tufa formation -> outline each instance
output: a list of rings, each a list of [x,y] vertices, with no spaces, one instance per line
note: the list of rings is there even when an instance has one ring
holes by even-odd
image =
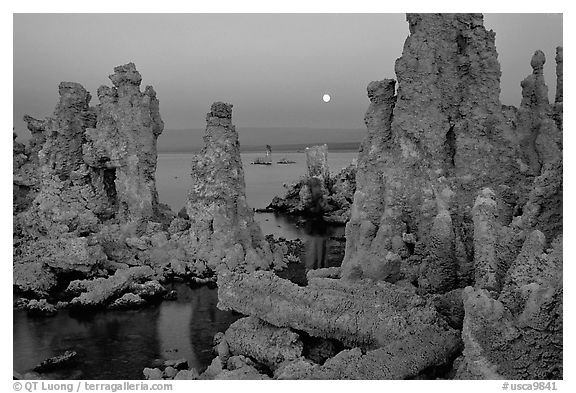
[[[224,273],[219,276],[219,307],[241,312],[275,327],[297,332],[304,343],[303,356],[287,361],[267,373],[277,379],[375,379],[398,378],[523,379],[559,379],[563,378],[562,230],[562,48],[556,50],[558,86],[555,103],[551,106],[542,71],[546,59],[540,50],[532,58],[533,73],[521,83],[523,100],[519,108],[502,106],[499,100],[500,68],[494,43],[495,33],[485,30],[481,14],[407,14],[410,32],[396,66],[397,82],[389,79],[369,83],[367,90],[370,104],[364,119],[368,132],[359,152],[354,199],[346,229],[346,250],[342,267],[334,272],[323,269],[308,274],[309,284],[303,288],[264,272],[244,274]],[[310,337],[320,340],[335,340],[343,350],[323,361],[313,360],[305,348]],[[228,372],[219,355],[215,362],[223,373]]]
[[[251,271],[255,269],[264,269],[274,265],[278,267],[283,266],[283,257],[277,248],[274,253],[264,237],[260,228],[254,220],[253,210],[246,203],[244,174],[240,154],[238,135],[232,122],[232,105],[220,102],[215,102],[206,117],[207,125],[204,139],[205,145],[200,154],[196,155],[192,158],[192,181],[185,210],[187,218],[172,223],[173,228],[177,223],[187,229],[172,235],[179,252],[173,263],[180,263],[201,265],[200,269],[216,272],[222,269],[239,269]]]

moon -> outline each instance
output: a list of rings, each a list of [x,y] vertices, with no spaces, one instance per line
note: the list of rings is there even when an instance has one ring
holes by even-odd
[[[323,99],[324,102],[328,103],[331,99],[330,95],[328,94],[324,94],[322,99]]]

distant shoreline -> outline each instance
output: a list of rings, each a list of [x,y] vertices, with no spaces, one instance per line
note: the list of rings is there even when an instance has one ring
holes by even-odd
[[[322,143],[308,143],[306,144],[287,144],[271,145],[272,149],[272,153],[295,153],[300,151],[304,151],[306,147],[317,145]],[[349,152],[357,152],[360,146],[360,142],[339,142],[337,143],[328,143],[328,151]],[[190,149],[183,150],[175,149],[166,149],[158,150],[158,154],[176,154],[199,153],[203,147],[194,147]],[[265,145],[260,146],[241,146],[241,153],[252,153],[265,152]]]

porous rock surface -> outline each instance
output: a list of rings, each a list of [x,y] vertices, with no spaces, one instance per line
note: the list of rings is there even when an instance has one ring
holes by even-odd
[[[368,133],[362,144],[354,177],[345,174],[341,182],[330,179],[323,148],[310,152],[309,180],[289,197],[316,214],[337,205],[349,206],[353,198],[331,198],[330,192],[354,194],[346,230],[346,250],[342,269],[310,273],[308,286],[300,287],[269,272],[254,271],[283,265],[282,252],[265,240],[246,201],[238,137],[231,120],[232,106],[214,102],[208,115],[204,150],[192,159],[192,183],[186,208],[175,220],[158,202],[155,186],[156,140],[163,129],[153,88],[140,92],[141,77],[132,63],[118,67],[110,78],[115,86],[98,89],[99,106],[89,107],[90,94],[78,83],[64,82],[59,85],[60,99],[53,116],[43,121],[25,117],[33,140],[26,146],[14,141],[14,288],[45,298],[65,273],[100,278],[72,281],[67,290],[72,308],[135,304],[164,293],[157,279],[165,273],[198,276],[203,280],[218,271],[219,307],[249,315],[228,329],[217,344],[218,356],[201,376],[194,370],[146,369],[147,378],[252,379],[333,379],[424,378],[432,368],[453,366],[452,377],[468,379],[563,379],[562,203],[563,49],[556,48],[557,92],[551,105],[543,74],[546,55],[536,50],[531,60],[532,73],[521,82],[522,100],[519,109],[500,105],[500,73],[493,32],[485,30],[481,14],[407,14],[410,32],[396,66],[396,78],[372,82],[367,87],[370,105],[364,119]],[[345,348],[334,356],[314,362],[307,347],[312,340],[333,340]]]
[[[219,275],[219,307],[251,315],[278,327],[287,327],[314,337],[337,339],[349,348],[320,365],[303,356],[283,363],[274,372],[275,379],[336,378],[425,378],[434,374],[433,369],[454,366],[447,376],[468,379],[557,379],[563,376],[562,317],[562,220],[563,216],[562,151],[563,55],[561,46],[556,51],[558,85],[554,105],[550,104],[542,70],[546,58],[542,51],[535,52],[531,60],[532,74],[522,81],[522,102],[519,108],[501,106],[499,99],[500,68],[494,43],[495,33],[484,28],[482,14],[407,14],[410,34],[396,63],[397,84],[390,78],[368,84],[370,104],[364,120],[369,131],[359,153],[354,200],[346,230],[346,253],[339,275],[319,271],[319,276],[334,276],[342,279],[315,278],[311,273],[308,286],[302,288],[265,272],[246,274],[227,273]]]
[[[365,117],[368,135],[362,146],[358,162],[357,188],[350,222],[347,226],[347,248],[343,268],[344,276],[361,271],[363,276],[387,280],[396,267],[385,258],[389,252],[401,256],[404,265],[425,263],[433,268],[425,268],[417,274],[429,292],[439,292],[449,290],[458,284],[458,276],[471,254],[472,229],[470,213],[478,188],[491,184],[506,195],[507,203],[513,205],[518,197],[513,188],[519,171],[511,135],[503,130],[499,90],[500,69],[494,42],[494,33],[484,29],[481,14],[408,14],[410,34],[405,43],[402,57],[395,62],[399,88],[395,95],[395,80],[385,80],[368,84],[368,93],[371,103]]]
[[[200,283],[215,281],[214,273],[222,269],[252,270],[284,267],[289,251],[281,241],[267,241],[254,220],[252,209],[246,204],[244,177],[237,133],[231,121],[232,105],[219,102],[213,104],[208,116],[204,150],[192,159],[191,187],[185,212],[176,217],[166,206],[159,203],[155,182],[157,158],[156,141],[163,129],[158,100],[153,88],[148,85],[142,93],[140,86],[142,78],[132,63],[116,67],[110,77],[114,87],[101,86],[98,90],[99,105],[90,107],[90,94],[78,83],[62,82],[59,87],[60,99],[52,117],[42,120],[25,117],[33,137],[28,146],[14,143],[14,285],[17,290],[32,296],[44,297],[67,282],[57,283],[59,279],[105,277],[117,271],[140,266],[149,266],[159,278],[178,276]],[[103,305],[101,301],[86,300],[86,306]],[[148,287],[153,292],[160,292],[159,288]]]
[[[255,317],[248,317],[240,319],[232,324],[225,332],[225,341],[232,355],[242,355],[247,356],[272,369],[276,369],[281,363],[299,358],[302,354],[303,348],[303,344],[299,336],[287,328],[279,328],[269,324]]]
[[[43,235],[54,235],[70,233],[76,234],[96,231],[99,220],[98,216],[109,214],[105,211],[110,208],[108,197],[105,190],[103,174],[93,170],[84,163],[82,149],[86,129],[95,123],[94,109],[89,107],[90,95],[79,83],[62,82],[59,87],[60,99],[52,117],[45,120],[41,126],[35,126],[42,129],[45,140],[38,154],[40,177],[40,189],[29,210],[22,214],[23,226],[27,232]],[[29,117],[25,119],[32,123],[37,122]],[[36,127],[29,124],[29,128]]]
[[[432,306],[410,289],[387,283],[349,282],[331,279],[311,279],[307,287],[300,287],[269,272],[262,271],[248,274],[225,272],[219,275],[218,284],[219,308],[227,310],[235,310],[247,315],[255,316],[277,327],[288,327],[304,331],[314,337],[331,338],[350,346],[360,346],[368,348],[383,346],[424,330],[434,339],[447,343],[459,341],[457,332],[449,328],[439,316]]]
[[[91,167],[110,172],[114,182],[117,214],[122,221],[137,223],[154,217],[158,208],[158,195],[156,189],[155,176],[157,157],[156,147],[158,136],[162,133],[164,125],[159,112],[159,102],[152,86],[147,86],[144,91],[140,92],[141,76],[132,62],[115,68],[110,78],[114,87],[102,86],[97,90],[100,103],[95,109],[97,120],[95,126],[87,130],[84,148],[84,159]]]
[[[350,208],[356,188],[356,162],[352,163],[335,174],[331,175],[328,165],[327,158],[328,150],[327,145],[319,145],[306,148],[307,173],[299,180],[289,185],[284,185],[287,189],[284,196],[275,196],[267,208],[286,214],[305,216],[321,216],[324,221],[339,224],[343,224],[348,221],[350,214]]]
[[[307,169],[307,174],[310,178],[316,176],[325,179],[329,178],[330,174],[328,163],[328,148],[327,144],[323,144],[305,148],[305,152]]]
[[[32,299],[25,307],[28,315],[35,316],[45,317],[49,316],[53,316],[58,312],[55,306],[49,303],[48,303],[46,299],[39,299],[41,300]]]
[[[466,287],[463,294],[465,315],[462,335],[465,345],[464,352],[465,360],[459,367],[457,377],[464,379],[560,379],[563,374],[563,362],[562,247],[559,239],[552,244],[552,248],[545,250],[546,240],[542,232],[535,230],[526,239],[519,254],[507,272],[502,290],[497,298],[485,289]]]
[[[13,132],[13,214],[17,214],[29,208],[38,191],[40,181],[38,167],[38,151],[44,142],[44,136],[42,132],[43,123],[31,118],[25,118],[32,136],[28,143],[24,144],[17,141],[17,134]]]
[[[76,273],[89,277],[115,270],[135,258],[134,252],[110,245],[130,233],[132,237],[146,230],[152,221],[162,221],[166,212],[158,203],[154,177],[156,168],[156,141],[163,128],[159,113],[159,105],[152,88],[148,86],[143,94],[140,90],[141,77],[132,62],[115,68],[110,78],[115,86],[111,88],[104,86],[99,89],[100,104],[95,107],[90,106],[91,95],[79,83],[63,82],[59,85],[60,98],[52,116],[44,120],[24,116],[33,137],[28,146],[15,145],[15,181],[14,236],[14,285],[17,290],[41,296],[47,294],[56,284],[58,275]],[[106,236],[116,240],[108,242]]]
[[[558,128],[553,115],[553,109],[549,102],[548,95],[548,88],[544,80],[543,68],[546,61],[544,53],[540,50],[535,52],[530,63],[533,70],[532,74],[527,77],[521,82],[522,90],[522,100],[518,112],[518,127],[524,162],[528,165],[530,173],[536,176],[540,174],[543,165],[556,161],[561,155],[562,137],[561,132]],[[561,56],[558,65],[560,66],[558,78],[560,83],[558,91],[558,99],[562,100],[562,79]]]
[[[197,265],[203,265],[211,271],[243,269],[248,271],[283,265],[283,257],[278,250],[272,250],[254,219],[253,211],[246,202],[244,173],[240,155],[238,135],[232,122],[232,105],[220,102],[215,102],[206,117],[207,127],[204,139],[205,145],[200,154],[196,155],[192,158],[192,182],[185,211],[189,219],[183,221],[182,231],[175,230],[172,237],[178,252],[173,254],[171,263],[177,264],[179,260],[185,264],[191,261]]]
[[[75,280],[71,282],[66,290],[70,295],[74,296],[70,302],[70,307],[75,308],[92,308],[103,307],[110,303],[116,299],[121,298],[121,300],[112,307],[123,306],[126,302],[136,300],[131,298],[122,297],[127,291],[138,291],[139,287],[138,284],[142,282],[148,281],[154,276],[154,271],[147,265],[142,267],[134,267],[127,269],[118,270],[114,275],[106,278],[99,278],[87,280]]]
[[[556,54],[555,58],[556,62],[557,88],[555,96],[554,111],[554,118],[556,122],[559,129],[562,130],[563,128],[563,46],[556,47]]]

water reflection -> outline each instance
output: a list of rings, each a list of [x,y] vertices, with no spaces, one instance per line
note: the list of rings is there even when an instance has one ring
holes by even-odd
[[[327,267],[340,266],[344,255],[344,243],[342,240],[345,233],[345,226],[329,224],[319,219],[305,219],[282,215],[275,213],[255,213],[255,219],[260,225],[264,234],[272,234],[277,237],[283,237],[290,240],[296,239],[300,239],[304,242],[305,248],[304,253],[301,257],[307,270]]]
[[[344,237],[345,229],[343,226],[336,226],[328,224],[320,220],[307,220],[301,229],[305,232],[304,238],[305,244],[305,249],[304,262],[308,270],[336,266],[340,266],[344,255],[344,243],[338,239]]]
[[[150,367],[154,359],[186,358],[190,365],[201,371],[208,366],[212,358],[212,338],[216,332],[224,330],[240,316],[216,309],[217,290],[206,287],[191,288],[183,284],[177,284],[172,287],[179,293],[179,299],[174,302],[167,302],[140,310],[102,312],[83,319],[69,315],[67,311],[61,311],[54,318],[38,319],[29,318],[23,311],[14,311],[13,360],[14,370],[20,373],[31,371],[33,367],[47,358],[60,354],[67,350],[75,350],[78,354],[78,362],[69,369],[43,375],[53,379],[142,379],[143,367]]]

